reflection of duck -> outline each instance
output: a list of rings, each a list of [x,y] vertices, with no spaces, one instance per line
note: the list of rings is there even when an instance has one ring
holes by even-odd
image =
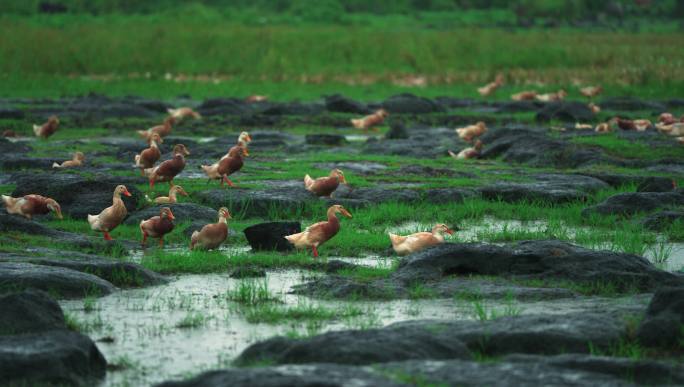
[[[464,127],[460,128],[456,128],[455,131],[459,137],[463,140],[467,142],[472,142],[473,139],[480,136],[486,132],[487,128],[485,123],[479,120],[475,125],[471,125]]]
[[[176,144],[173,151],[174,155],[172,159],[163,162],[155,168],[144,170],[149,178],[150,188],[154,187],[155,182],[159,182],[168,181],[171,186],[173,186],[173,178],[177,175],[182,172],[186,164],[185,157],[191,154],[183,144]]]
[[[208,224],[202,227],[201,231],[194,231],[191,237],[190,249],[201,248],[209,250],[217,248],[225,241],[228,235],[228,219],[232,219],[232,218],[227,208],[223,207],[218,210],[218,222],[214,224]]]
[[[389,113],[384,109],[379,109],[374,113],[370,115],[357,119],[351,119],[350,121],[354,127],[358,129],[362,129],[366,130],[382,124],[384,122],[385,118],[389,116]]]
[[[55,162],[52,166],[54,168],[68,168],[81,166],[83,162],[85,159],[85,157],[83,153],[79,151],[78,151],[73,154],[73,156],[71,160],[69,160],[65,161],[60,164]]]
[[[449,150],[448,152],[451,157],[458,160],[470,159],[479,157],[481,151],[483,147],[483,143],[479,140],[477,140],[473,147],[469,147],[464,149],[457,154]]]
[[[43,215],[53,211],[59,219],[63,219],[60,205],[53,199],[39,195],[33,194],[17,198],[11,197],[3,194],[1,197],[9,214],[15,214],[23,216],[30,220],[35,215]]]
[[[109,233],[121,223],[127,215],[127,209],[121,198],[121,194],[127,196],[131,196],[125,185],[118,185],[114,190],[112,206],[106,208],[99,215],[88,215],[87,219],[93,231],[102,231],[106,240],[112,240],[112,239]]]
[[[327,212],[327,221],[318,222],[306,228],[303,232],[284,237],[298,249],[311,248],[314,257],[318,257],[318,247],[333,237],[339,232],[340,226],[340,221],[335,215],[340,212],[344,217],[352,218],[352,216],[342,205],[332,205]]]
[[[401,236],[389,233],[389,237],[393,248],[398,255],[405,255],[413,253],[438,244],[444,243],[444,233],[453,234],[453,230],[444,224],[438,224],[433,227],[431,232],[420,232],[405,236]]]
[[[173,204],[177,203],[177,195],[179,194],[183,196],[188,196],[187,192],[184,190],[182,186],[178,185],[174,185],[170,187],[168,196],[158,196],[153,200],[148,197],[150,196],[145,195],[146,200],[151,203],[153,202],[157,204]]]
[[[45,138],[45,139],[49,137],[54,134],[57,130],[59,125],[59,121],[58,117],[53,115],[48,118],[47,122],[42,125],[33,125],[33,129],[34,133],[37,137]]]
[[[347,184],[344,174],[340,169],[332,169],[329,176],[313,179],[307,174],[304,178],[304,184],[306,189],[317,196],[323,196],[332,197],[333,192],[337,189],[340,183]]]
[[[141,220],[140,225],[140,229],[143,236],[142,245],[145,246],[148,237],[159,238],[159,246],[163,248],[163,239],[164,235],[172,231],[174,228],[173,220],[175,219],[171,210],[167,206],[160,209],[160,215],[151,218],[147,220]]]

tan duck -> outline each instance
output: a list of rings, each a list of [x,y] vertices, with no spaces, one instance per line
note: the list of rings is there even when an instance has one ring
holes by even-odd
[[[124,185],[118,185],[115,189],[113,195],[113,205],[104,209],[99,215],[88,215],[87,220],[90,225],[92,230],[102,232],[105,240],[112,240],[112,239],[109,233],[119,225],[124,220],[127,215],[127,209],[121,197],[122,194],[131,197],[130,193]]]
[[[463,140],[467,142],[472,142],[474,138],[478,137],[487,132],[487,128],[485,123],[479,120],[475,125],[471,125],[464,127],[460,128],[456,128],[455,131],[459,137]]]
[[[140,136],[146,140],[150,139],[155,132],[162,138],[168,136],[172,130],[172,126],[176,123],[176,119],[172,116],[168,116],[163,122],[163,124],[152,127],[146,130],[137,132]]]
[[[268,97],[263,95],[251,95],[247,97],[246,96],[245,100],[247,103],[251,103],[264,102],[268,101]]]
[[[313,179],[307,174],[304,178],[305,189],[317,196],[323,196],[332,197],[333,192],[338,188],[339,184],[348,184],[343,173],[340,169],[333,169],[328,176],[315,179]]]
[[[612,125],[611,127],[610,123],[605,123],[605,122],[597,125],[594,130],[598,133],[605,133],[612,132]]]
[[[680,122],[675,122],[674,124],[668,125],[660,124],[656,124],[656,128],[657,128],[659,132],[663,133],[668,135],[677,137],[684,136],[684,123]]]
[[[141,220],[140,225],[140,229],[143,237],[142,244],[144,248],[148,237],[157,238],[159,239],[159,248],[163,247],[163,238],[165,234],[169,233],[174,229],[174,225],[173,221],[175,218],[171,210],[167,206],[160,209],[160,216],[155,216],[147,220]]]
[[[478,158],[480,154],[483,147],[483,143],[479,140],[477,140],[473,147],[469,147],[464,149],[457,154],[449,150],[448,152],[451,157],[458,160],[462,160]]]
[[[684,136],[680,137],[677,137],[676,139],[678,142],[679,143],[684,145]]]
[[[523,91],[518,93],[511,95],[511,99],[515,101],[527,101],[534,100],[537,96],[537,92],[535,91]]]
[[[335,215],[340,212],[344,217],[352,218],[352,215],[342,205],[332,205],[327,212],[327,221],[318,222],[306,228],[303,232],[284,237],[298,249],[311,249],[314,257],[319,257],[318,247],[333,237],[339,232],[340,226],[340,221]]]
[[[665,125],[671,125],[677,122],[677,121],[673,114],[667,112],[659,114],[658,123]]]
[[[188,196],[188,193],[184,190],[182,186],[178,185],[174,185],[170,187],[168,196],[158,196],[153,200],[147,195],[145,195],[146,200],[150,203],[161,204],[173,204],[177,203],[177,195]]]
[[[350,121],[353,126],[358,129],[363,129],[365,130],[370,129],[382,124],[389,114],[385,109],[379,109],[374,113],[370,115],[357,119],[351,119]]]
[[[187,118],[192,118],[198,120],[202,118],[200,114],[191,108],[187,107],[181,107],[174,109],[170,108],[166,110],[169,114],[169,115],[178,121],[181,121]]]
[[[398,255],[405,255],[413,253],[445,242],[443,233],[453,234],[453,230],[444,224],[438,224],[433,227],[431,232],[420,232],[405,236],[401,236],[390,233],[388,234],[393,248]]]
[[[174,146],[172,159],[164,161],[156,167],[151,169],[146,169],[145,172],[149,179],[150,185],[150,189],[154,188],[155,182],[161,182],[168,181],[170,186],[173,186],[173,179],[177,175],[182,172],[186,164],[185,157],[191,154],[183,144],[178,144]]]
[[[1,197],[6,209],[9,214],[15,214],[23,216],[28,219],[31,220],[34,215],[43,215],[54,211],[56,218],[63,219],[60,205],[53,199],[36,194],[32,194],[17,198],[10,197],[12,196],[2,195]]]
[[[83,153],[79,151],[78,151],[73,154],[73,155],[71,160],[69,160],[65,161],[60,164],[55,162],[52,166],[54,168],[67,168],[78,167],[82,165],[85,160],[85,157]]]
[[[587,106],[592,112],[593,114],[597,114],[601,112],[601,107],[596,104],[592,102],[593,103],[589,103]]]
[[[603,88],[600,86],[586,86],[588,87],[583,87],[579,89],[580,93],[584,96],[590,98],[596,97],[597,96],[603,92]]]
[[[482,96],[487,96],[491,95],[494,91],[503,85],[504,81],[504,79],[503,74],[499,73],[496,77],[495,80],[482,87],[477,89],[479,94]]]
[[[214,224],[208,224],[202,227],[202,229],[198,231],[194,231],[191,237],[190,249],[192,250],[196,248],[210,250],[218,248],[226,239],[228,235],[228,220],[232,218],[227,208],[223,207],[218,210],[218,222]]]
[[[564,90],[562,89],[554,93],[539,94],[535,96],[536,101],[547,102],[560,101],[564,100],[568,93]]]
[[[148,140],[149,148],[144,149],[142,152],[134,157],[135,166],[141,169],[141,175],[145,177],[145,170],[148,169],[153,168],[155,163],[160,159],[161,153],[159,148],[159,144],[163,143],[163,139],[161,137],[158,133],[153,133]]]
[[[58,129],[59,125],[59,121],[58,117],[53,115],[48,118],[47,122],[42,125],[33,125],[34,134],[38,137],[46,139],[55,133]]]

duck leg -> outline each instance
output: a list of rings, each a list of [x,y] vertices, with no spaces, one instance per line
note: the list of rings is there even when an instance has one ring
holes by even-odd
[[[155,188],[154,187],[155,181],[153,177],[150,177],[150,188],[151,190]]]
[[[146,232],[143,232],[143,235],[142,246],[145,247],[148,235]]]
[[[164,244],[163,237],[160,237],[159,240],[159,247],[160,249],[163,248]]]
[[[235,187],[234,183],[226,176],[228,175],[223,175],[222,182],[223,184],[224,180],[230,187]]]
[[[315,246],[312,246],[313,257],[315,258],[319,257],[319,252],[318,254],[317,246],[313,245]]]
[[[104,235],[104,239],[108,241],[114,240],[113,239],[109,233],[108,231],[104,231],[103,233]]]

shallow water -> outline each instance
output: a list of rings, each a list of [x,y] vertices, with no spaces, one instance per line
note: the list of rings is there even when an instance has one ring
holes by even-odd
[[[168,284],[142,289],[124,290],[96,300],[87,313],[84,300],[69,300],[60,302],[67,314],[80,322],[111,364],[129,364],[124,369],[109,372],[102,386],[147,385],[170,379],[187,377],[211,369],[225,367],[250,344],[273,336],[290,334],[305,335],[340,329],[362,329],[415,319],[475,319],[476,315],[472,302],[453,299],[401,300],[385,301],[346,301],[314,300],[304,296],[288,294],[292,286],[310,279],[313,274],[309,272],[290,270],[269,272],[265,279],[256,279],[257,283],[266,280],[270,292],[282,301],[284,307],[300,305],[320,305],[337,311],[352,306],[363,310],[363,315],[333,320],[321,323],[289,322],[273,325],[262,323],[250,324],[242,314],[248,308],[227,300],[224,294],[243,280],[229,278],[227,274],[185,275],[176,277]],[[545,313],[559,314],[603,309],[607,304],[640,302],[646,304],[649,296],[641,296],[621,299],[587,298],[522,303],[515,301],[485,301],[486,309],[500,313],[524,314]],[[199,314],[203,320],[191,329],[177,326],[188,314]]]

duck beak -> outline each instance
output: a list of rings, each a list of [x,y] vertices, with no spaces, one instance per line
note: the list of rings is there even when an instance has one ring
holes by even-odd
[[[246,136],[246,141],[251,142],[252,140],[251,135],[247,135],[249,136]]]
[[[169,209],[168,215],[170,220],[174,220],[175,218],[172,212]]]
[[[131,195],[131,194],[128,190],[125,190],[122,192],[125,196],[130,197]]]
[[[340,183],[344,184],[348,184],[344,175],[341,175],[340,178]]]
[[[454,230],[450,229],[447,229],[446,232],[447,234],[452,235],[454,234]]]
[[[232,217],[230,213],[227,213],[227,215],[226,219],[232,219]]]
[[[341,209],[340,210],[340,211],[345,217],[352,218],[352,214],[345,209],[343,208]]]
[[[54,212],[56,212],[56,215],[58,219],[62,220],[63,218],[63,216],[60,209],[58,209]]]

